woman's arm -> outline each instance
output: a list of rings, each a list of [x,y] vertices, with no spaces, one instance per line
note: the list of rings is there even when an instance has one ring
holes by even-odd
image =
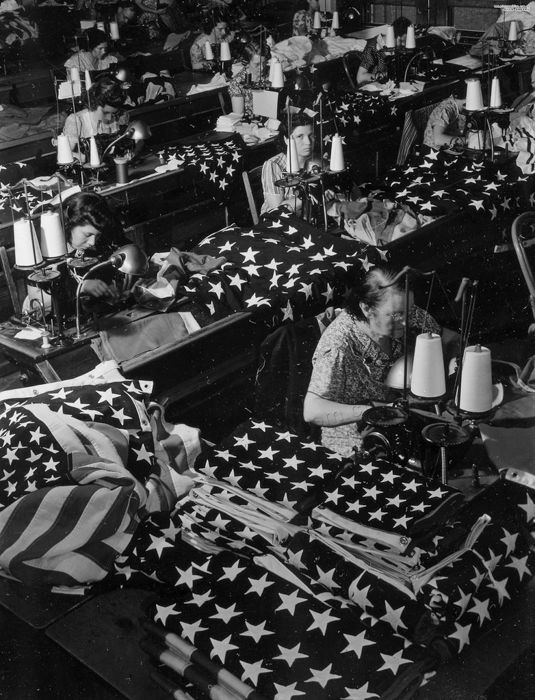
[[[361,419],[364,412],[371,407],[369,404],[351,405],[340,403],[323,398],[309,391],[305,397],[303,415],[305,421],[318,426],[327,427],[334,427],[354,423]]]
[[[369,82],[373,82],[374,77],[370,71],[365,68],[361,65],[358,69],[357,74],[357,85],[362,85]]]

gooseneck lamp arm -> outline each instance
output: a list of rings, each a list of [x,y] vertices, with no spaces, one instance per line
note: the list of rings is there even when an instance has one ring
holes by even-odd
[[[81,279],[77,286],[76,293],[75,301],[76,305],[75,309],[76,315],[76,339],[81,339],[80,322],[80,301],[81,291],[84,283],[91,275],[96,270],[112,264],[109,259],[98,263],[89,269],[86,273]]]

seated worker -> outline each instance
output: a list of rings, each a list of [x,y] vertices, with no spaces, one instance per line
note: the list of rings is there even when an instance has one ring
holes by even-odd
[[[117,5],[116,19],[120,30],[126,27],[136,24],[138,13],[138,7],[135,0],[120,0]]]
[[[300,211],[302,206],[301,199],[294,193],[292,188],[279,187],[275,183],[282,178],[287,170],[287,152],[288,136],[292,137],[295,141],[299,170],[306,170],[313,155],[314,135],[312,118],[304,113],[299,113],[292,116],[292,131],[289,135],[286,119],[281,122],[281,133],[284,140],[281,144],[283,147],[282,152],[264,162],[262,169],[262,174],[261,178],[264,198],[261,213],[267,212],[284,204],[295,211]]]
[[[68,136],[72,148],[76,147],[79,139],[84,139],[101,134],[116,134],[122,126],[128,123],[128,115],[122,111],[125,103],[126,95],[119,81],[109,76],[103,76],[100,80],[96,81],[87,92],[85,99],[87,106],[79,111],[68,116],[64,125],[63,134]]]
[[[249,117],[253,117],[252,106],[252,91],[251,86],[257,85],[265,74],[268,60],[266,54],[262,54],[262,48],[255,42],[251,42],[241,45],[240,68],[230,81],[228,86],[230,97],[243,96],[244,100],[245,115]]]
[[[211,14],[203,23],[201,32],[193,42],[190,48],[190,54],[191,66],[193,70],[211,70],[212,64],[205,57],[205,48],[206,42],[213,44],[219,44],[223,41],[231,42],[234,38],[234,32],[230,30],[228,23],[214,14],[213,22]]]
[[[149,40],[156,40],[161,39],[163,35],[169,31],[164,20],[168,12],[168,6],[173,4],[173,0],[136,0],[136,4],[140,12],[139,19],[139,23],[147,29]]]
[[[384,52],[384,35],[378,34],[377,36],[369,40],[363,52],[360,64],[357,73],[357,84],[362,85],[369,82],[380,81],[387,77],[388,67]],[[405,17],[401,16],[392,23],[397,44],[402,45],[408,26],[412,23]]]
[[[63,204],[63,216],[68,258],[82,257],[86,256],[104,258],[112,253],[114,249],[127,242],[123,234],[121,223],[104,198],[96,193],[77,193],[68,198]],[[107,301],[115,301],[118,297],[118,292],[110,277],[110,269],[103,268],[95,273],[95,277],[85,280],[81,289],[83,295]],[[44,307],[45,312],[50,311],[50,296],[29,285],[27,296],[23,306],[24,310],[29,310],[33,299],[37,299]],[[77,286],[81,278],[71,269],[71,274],[67,277],[64,292],[64,306],[73,304]]]
[[[391,283],[396,274],[386,269],[375,267],[352,289],[346,307],[324,332],[314,353],[312,374],[304,403],[304,420],[322,428],[322,444],[348,458],[362,438],[358,423],[365,411],[372,405],[383,405],[395,399],[396,395],[385,383],[389,370],[403,355],[404,312],[405,298],[403,277],[391,287],[384,288]],[[417,307],[413,306],[410,312],[410,329],[413,342],[416,334],[426,331],[440,333],[440,328],[433,318]],[[453,356],[457,347],[458,335],[444,328],[441,335],[446,358]]]
[[[305,0],[300,4],[303,6],[298,8],[293,17],[293,36],[307,36],[313,31],[314,12],[320,11],[320,5],[319,0]]]
[[[436,149],[438,149],[453,142],[460,137],[464,135],[466,124],[466,116],[461,113],[461,109],[465,106],[465,100],[452,95],[436,105],[429,117],[425,129],[423,141],[424,145]]]
[[[495,22],[488,27],[476,43],[470,50],[470,55],[478,57],[489,54],[500,54],[504,48],[513,49],[514,53],[525,54],[532,54],[534,50],[535,34],[533,30],[535,23],[535,2],[531,2],[524,6],[511,7],[510,9],[504,8]],[[516,21],[518,38],[512,47],[503,45],[507,42],[512,21]]]
[[[85,32],[87,39],[87,50],[80,50],[67,59],[63,65],[68,69],[73,68],[77,68],[81,71],[105,70],[118,61],[117,57],[108,54],[108,38],[105,33],[95,28],[91,28]]]

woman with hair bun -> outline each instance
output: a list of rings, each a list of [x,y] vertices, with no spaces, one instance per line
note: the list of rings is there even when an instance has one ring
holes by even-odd
[[[390,368],[403,356],[404,314],[405,300],[403,276],[390,287],[396,273],[385,268],[373,267],[352,289],[345,308],[324,332],[314,353],[312,374],[304,403],[304,420],[322,428],[322,444],[348,458],[361,439],[358,423],[365,411],[373,405],[391,402],[397,397],[385,382]],[[413,304],[411,299],[409,318],[409,346],[418,333],[429,331],[441,334],[446,358],[456,352],[458,337],[455,332],[441,328],[431,316]]]

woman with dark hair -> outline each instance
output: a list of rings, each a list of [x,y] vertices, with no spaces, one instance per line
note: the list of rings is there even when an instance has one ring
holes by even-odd
[[[322,444],[345,456],[350,456],[361,438],[357,422],[371,405],[383,404],[394,400],[393,390],[384,383],[393,364],[403,356],[402,338],[404,334],[404,282],[402,278],[390,287],[396,274],[384,268],[373,267],[352,290],[345,309],[325,330],[314,353],[312,375],[304,402],[304,419],[308,422],[322,427]],[[443,344],[451,351],[456,349],[457,334],[446,329],[442,331],[434,319],[421,309],[413,305],[411,300],[409,323],[411,336],[427,331],[441,333]]]
[[[248,42],[241,47],[240,64],[242,66],[229,82],[229,93],[232,97],[243,96],[245,113],[249,117],[253,116],[252,105],[252,91],[251,87],[259,83],[264,74],[267,63],[267,56],[258,43],[254,42]]]
[[[314,137],[313,122],[311,117],[304,113],[292,114],[291,131],[289,135],[286,119],[281,122],[281,135],[283,140],[281,144],[281,153],[264,162],[262,170],[262,185],[264,197],[261,213],[267,212],[280,206],[284,205],[296,211],[300,211],[302,206],[302,200],[294,193],[292,188],[278,186],[276,182],[282,179],[288,170],[287,156],[286,152],[290,136],[294,140],[297,162],[291,170],[306,170],[313,155]]]
[[[369,40],[363,52],[360,64],[357,73],[357,83],[359,86],[369,82],[378,81],[382,80],[386,77],[387,71],[387,65],[383,50],[385,36],[379,33],[377,36]],[[401,16],[394,20],[392,24],[397,44],[402,44],[406,35],[408,26],[412,23],[405,17]]]
[[[104,32],[94,28],[86,30],[87,44],[87,50],[80,50],[67,59],[64,64],[67,69],[76,68],[80,71],[106,70],[114,63],[118,61],[117,57],[108,54],[108,37]]]
[[[191,66],[193,70],[207,70],[211,69],[212,65],[206,58],[205,51],[205,46],[207,42],[210,44],[219,44],[223,41],[231,42],[234,38],[234,32],[230,30],[228,23],[220,13],[214,12],[204,20],[201,33],[194,40],[190,48],[190,54]]]
[[[68,136],[72,149],[77,145],[79,138],[89,138],[98,134],[116,134],[128,121],[127,115],[122,111],[125,103],[126,95],[119,81],[109,76],[104,76],[93,84],[87,92],[85,100],[87,107],[68,116],[64,125],[63,134]]]

